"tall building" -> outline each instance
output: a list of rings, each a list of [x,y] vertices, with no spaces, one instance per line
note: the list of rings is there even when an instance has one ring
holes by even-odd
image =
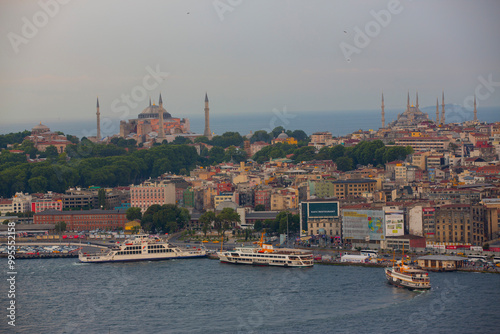
[[[145,212],[151,205],[156,204],[162,205],[165,204],[176,204],[176,189],[175,184],[164,180],[163,181],[155,182],[147,181],[139,185],[135,185],[130,187],[131,207],[136,207],[141,208],[141,212]]]
[[[205,136],[210,139],[211,139],[211,134],[209,116],[209,102],[208,97],[206,92],[205,99],[205,106],[204,110],[205,114],[205,123],[204,136]]]
[[[441,242],[450,242],[482,246],[485,239],[484,221],[485,213],[485,208],[481,205],[457,204],[447,204],[436,208],[435,222],[436,228],[436,241]]]

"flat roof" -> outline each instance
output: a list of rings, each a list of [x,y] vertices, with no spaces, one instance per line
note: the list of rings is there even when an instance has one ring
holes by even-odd
[[[372,183],[376,183],[378,181],[371,179],[352,179],[348,180],[337,180],[332,182],[335,183],[364,183],[368,182]]]
[[[418,257],[417,260],[428,260],[447,261],[462,261],[466,260],[466,258],[458,256],[437,255],[436,255],[425,255],[427,256]]]

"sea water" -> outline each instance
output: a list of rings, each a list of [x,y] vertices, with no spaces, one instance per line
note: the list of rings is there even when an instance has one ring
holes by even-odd
[[[247,114],[220,114],[215,110],[211,110],[210,119],[210,125],[211,131],[218,135],[232,130],[244,135],[260,130],[270,131],[276,127],[281,126],[288,130],[304,130],[308,135],[320,131],[329,131],[334,136],[343,136],[358,130],[377,130],[381,125],[381,110],[335,111],[290,111],[284,108],[271,110],[268,112],[259,112]],[[85,120],[74,121],[70,120],[40,120],[53,131],[61,131],[66,134],[74,135],[79,137],[96,135],[96,121],[92,118]],[[108,136],[119,133],[119,120],[110,115],[101,114],[101,130],[102,136]],[[473,113],[467,110],[459,108],[451,109],[447,105],[446,122],[462,122],[473,119]],[[490,123],[500,121],[500,108],[480,108],[477,113],[480,121]],[[194,115],[179,115],[174,113],[172,117],[189,117],[191,131],[202,134],[204,130],[204,116],[202,112]],[[8,124],[0,124],[0,134],[29,130],[38,123]],[[403,110],[385,110],[386,125],[397,118],[397,114]],[[423,107],[424,111],[428,112],[431,119],[435,118],[435,113]]]
[[[500,289],[500,275],[456,272],[446,273],[430,273],[432,290],[424,292],[413,292],[387,284],[383,268],[319,265],[310,268],[294,269],[223,264],[216,260],[204,259],[189,259],[152,262],[90,264],[79,264],[75,258],[65,259],[17,260],[16,301],[16,328],[7,325],[6,308],[8,302],[5,283],[1,283],[0,308],[4,314],[0,323],[0,332],[39,333],[498,333]],[[0,266],[6,274],[7,262],[2,258]]]

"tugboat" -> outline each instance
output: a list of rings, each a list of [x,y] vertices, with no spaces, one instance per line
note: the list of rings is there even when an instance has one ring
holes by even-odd
[[[388,283],[398,287],[405,288],[411,290],[429,290],[431,287],[430,280],[427,272],[423,270],[413,267],[408,264],[403,251],[403,255],[402,259],[398,261],[392,260],[394,266],[385,268],[385,272]]]

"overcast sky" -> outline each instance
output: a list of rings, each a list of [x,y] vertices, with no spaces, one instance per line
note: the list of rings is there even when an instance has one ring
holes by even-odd
[[[446,103],[461,104],[478,89],[481,96],[477,101],[482,107],[500,106],[500,25],[500,1],[437,0],[403,1],[398,5],[393,1],[197,0],[166,1],[162,0],[101,0],[89,1],[47,0],[36,1],[2,0],[0,6],[0,113],[3,124],[26,122],[31,126],[39,122],[91,119],[95,118],[95,98],[99,95],[102,118],[133,118],[148,105],[149,95],[157,102],[160,91],[166,108],[175,118],[203,113],[204,94],[208,92],[211,114],[270,112],[275,108],[297,112],[379,109],[380,93],[384,92],[386,109],[405,108],[406,93],[418,90],[420,107],[434,104],[444,88]],[[38,2],[51,4],[45,11]],[[379,13],[379,24],[374,13]],[[485,87],[487,80],[494,82]]]

